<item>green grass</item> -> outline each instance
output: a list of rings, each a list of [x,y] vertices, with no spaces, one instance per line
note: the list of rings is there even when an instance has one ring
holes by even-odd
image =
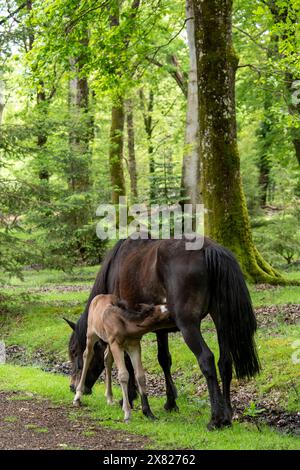
[[[72,320],[76,320],[81,312],[81,308],[68,308],[33,305],[28,307],[26,314],[19,319],[17,323],[12,318],[5,326],[3,336],[7,345],[16,344],[26,348],[28,353],[33,354],[37,349],[42,349],[47,353],[55,354],[57,358],[63,359],[67,359],[67,346],[71,330],[67,324],[63,319],[63,315]]]
[[[261,291],[256,291],[254,286],[250,286],[250,290],[252,301],[254,306],[257,307],[268,305],[276,305],[289,304],[293,303],[295,304],[300,302],[300,286],[285,286],[283,287],[279,286],[274,288]]]
[[[180,334],[170,334],[170,349],[173,361],[172,370],[179,393],[180,414],[167,414],[163,409],[163,399],[151,398],[153,410],[160,419],[157,423],[149,423],[142,415],[140,410],[134,411],[132,423],[127,427],[122,421],[122,411],[117,407],[110,407],[106,405],[103,394],[103,384],[98,384],[92,397],[85,397],[83,401],[89,405],[83,412],[90,411],[92,417],[104,425],[149,436],[153,441],[153,447],[168,448],[172,446],[176,448],[241,449],[293,449],[299,447],[299,440],[294,437],[282,435],[264,426],[261,434],[254,425],[234,423],[233,428],[210,433],[206,431],[206,425],[209,420],[209,409],[207,392],[197,393],[197,387],[205,382],[193,355],[184,342]],[[50,356],[63,360],[67,360],[67,346],[71,329],[62,319],[63,315],[76,322],[82,311],[98,267],[91,268],[76,268],[72,274],[53,271],[26,271],[24,282],[13,279],[11,287],[7,287],[4,292],[8,294],[17,294],[48,285],[53,290],[44,292],[35,292],[32,298],[22,303],[22,314],[8,315],[2,324],[1,337],[9,345],[15,344],[25,347],[28,358],[40,349]],[[300,367],[292,362],[293,345],[300,336],[300,325],[286,325],[278,315],[275,326],[259,329],[257,340],[259,354],[262,364],[262,373],[248,384],[242,383],[240,387],[252,387],[256,389],[260,399],[268,398],[289,411],[299,411],[300,381]],[[16,399],[34,399],[30,392],[67,406],[71,405],[72,397],[68,389],[68,379],[59,375],[47,374],[36,368],[21,367],[8,364],[0,367],[0,390],[22,390],[25,394]],[[254,286],[249,286],[255,308],[264,305],[281,305],[289,303],[300,303],[300,286],[279,287],[269,290],[257,291]],[[163,375],[157,360],[157,347],[155,334],[149,334],[143,340],[143,361],[148,373]],[[204,321],[203,326],[204,336],[218,360],[218,345],[211,321]],[[78,292],[58,291],[57,286],[82,285],[87,289]],[[79,412],[69,407],[71,417]],[[294,273],[290,271],[289,276],[294,279]],[[120,396],[119,387],[115,393]],[[234,379],[233,384],[238,385]]]
[[[280,434],[263,425],[260,432],[253,424],[234,422],[232,429],[208,432],[206,426],[209,419],[209,408],[206,401],[183,394],[178,401],[180,413],[170,414],[163,410],[163,400],[158,398],[151,398],[152,408],[159,420],[155,422],[150,422],[144,417],[139,409],[133,412],[132,421],[128,424],[123,424],[123,411],[117,406],[108,406],[104,400],[104,385],[97,385],[92,396],[84,397],[84,403],[88,406],[78,411],[71,408],[71,404],[73,397],[68,390],[68,378],[43,372],[36,368],[22,367],[7,365],[1,365],[0,370],[0,390],[17,390],[21,392],[30,391],[41,397],[50,399],[57,404],[64,405],[73,415],[77,413],[83,414],[86,420],[95,419],[99,424],[116,429],[123,430],[149,437],[151,441],[150,447],[168,449],[176,448],[203,449],[295,449],[299,448],[299,439],[291,436]],[[116,395],[120,396],[119,388],[115,389]]]
[[[83,267],[76,267],[70,272],[66,272],[54,270],[29,270],[23,271],[23,278],[22,282],[19,278],[12,277],[9,282],[12,285],[17,285],[23,287],[37,287],[46,285],[50,284],[77,284],[75,285],[85,284],[89,286],[92,284],[95,279],[96,275],[99,270],[99,266],[85,266]]]

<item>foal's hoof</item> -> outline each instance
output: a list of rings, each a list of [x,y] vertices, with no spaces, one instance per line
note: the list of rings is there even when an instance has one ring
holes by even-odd
[[[164,409],[169,412],[179,412],[179,409],[176,403],[174,402],[175,403],[170,403],[166,402],[164,406]]]
[[[79,400],[74,400],[73,402],[73,406],[80,407],[81,405],[81,401]]]

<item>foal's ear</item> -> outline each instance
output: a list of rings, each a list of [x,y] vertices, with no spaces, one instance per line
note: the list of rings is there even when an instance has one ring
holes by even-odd
[[[75,323],[69,320],[64,317],[63,318],[68,324],[71,328],[71,329],[75,331],[75,325],[76,327]]]
[[[144,314],[148,314],[152,311],[154,310],[155,306],[154,304],[137,304],[136,306],[136,310],[141,313]]]
[[[128,310],[128,303],[124,300],[118,299],[116,298],[115,302],[112,304],[122,309],[123,310]]]

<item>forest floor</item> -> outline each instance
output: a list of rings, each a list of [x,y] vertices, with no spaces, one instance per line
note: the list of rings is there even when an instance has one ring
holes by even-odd
[[[164,384],[163,375],[156,358],[156,340],[152,333],[143,340],[143,359],[147,372],[147,381],[152,409],[159,419],[156,423],[149,423],[143,416],[137,401],[130,425],[122,423],[122,411],[118,405],[111,407],[105,404],[103,379],[100,380],[91,396],[84,397],[84,406],[77,411],[71,405],[73,397],[68,388],[70,366],[67,356],[67,346],[70,329],[62,319],[64,315],[74,321],[79,317],[98,268],[78,268],[70,274],[53,271],[25,271],[23,283],[15,278],[1,290],[4,300],[0,314],[1,338],[6,344],[7,362],[0,366],[0,448],[107,449],[129,449],[152,448],[173,449],[300,449],[300,343],[300,290],[299,286],[283,287],[274,287],[266,285],[250,286],[251,293],[259,324],[257,343],[262,366],[262,374],[248,382],[238,382],[233,379],[232,398],[235,412],[232,428],[219,431],[207,432],[206,425],[209,420],[209,406],[205,382],[193,356],[184,343],[179,333],[170,335],[170,349],[173,359],[172,374],[178,389],[180,412],[170,414],[163,410],[164,396]],[[203,322],[202,330],[207,341],[218,358],[216,338],[212,322],[208,319]],[[120,391],[115,379],[114,390],[116,397],[120,399]],[[291,277],[300,279],[299,272],[289,273]]]
[[[143,449],[149,440],[143,436],[139,436],[124,432],[101,427],[91,419],[87,421],[80,417],[72,420],[68,415],[69,407],[56,405],[47,400],[36,397],[33,398],[33,394],[26,394],[18,392],[0,392],[0,449],[12,450],[29,449],[37,450],[42,449],[73,450],[77,449],[96,450],[122,450]]]

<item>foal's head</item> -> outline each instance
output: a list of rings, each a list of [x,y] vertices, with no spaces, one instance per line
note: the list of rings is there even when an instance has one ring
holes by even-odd
[[[83,353],[85,348],[86,334],[86,329],[84,333],[82,326],[79,321],[76,324],[65,319],[73,331],[69,341],[69,358],[72,364],[71,379],[70,390],[75,393],[78,384],[80,379],[83,366]],[[94,355],[91,361],[86,378],[85,385],[85,394],[91,393],[93,386],[104,368],[104,352],[106,348],[105,344],[99,341],[95,344],[94,351]]]

